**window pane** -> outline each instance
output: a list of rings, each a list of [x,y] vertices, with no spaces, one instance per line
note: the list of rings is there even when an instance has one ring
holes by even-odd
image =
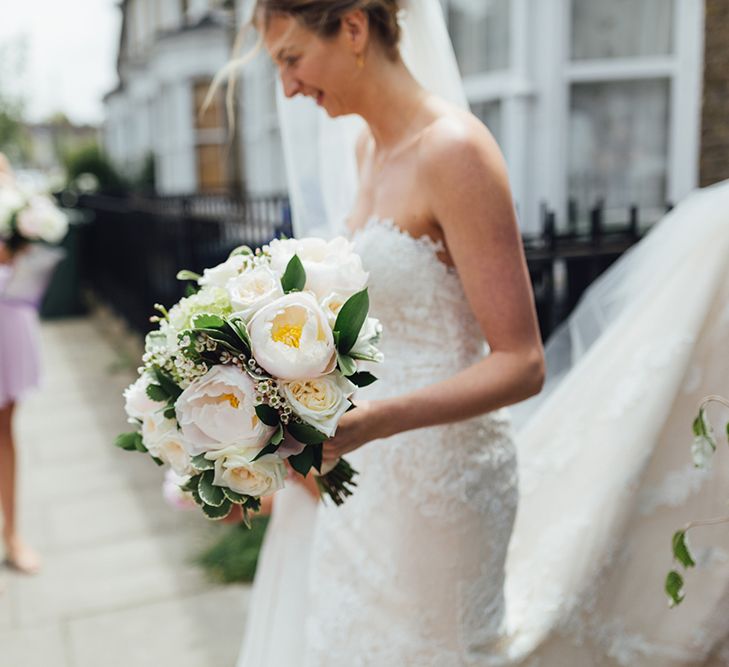
[[[472,111],[489,129],[494,136],[497,142],[502,146],[502,105],[500,101],[491,101],[487,102],[479,102],[471,104]]]
[[[635,204],[645,210],[660,209],[666,204],[669,116],[669,82],[665,80],[578,84],[572,87],[569,134],[570,140],[569,165],[569,195],[583,212],[603,199],[607,208],[624,207]]]
[[[463,75],[469,75],[498,70],[506,69],[509,65],[510,31],[510,0],[450,0],[448,16],[450,32],[457,58]]]
[[[673,10],[674,3],[668,0],[572,0],[572,56],[573,60],[608,58],[620,58],[646,56],[667,55],[672,52]]]

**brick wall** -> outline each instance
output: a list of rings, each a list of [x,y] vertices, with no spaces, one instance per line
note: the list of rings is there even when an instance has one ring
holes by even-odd
[[[705,56],[700,159],[700,183],[702,187],[729,178],[729,0],[706,0]]]

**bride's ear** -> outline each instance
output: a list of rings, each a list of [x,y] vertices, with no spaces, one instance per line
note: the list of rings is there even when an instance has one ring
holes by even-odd
[[[367,14],[360,9],[349,12],[341,17],[343,35],[348,45],[354,54],[362,54],[365,50],[369,37],[369,20]]]

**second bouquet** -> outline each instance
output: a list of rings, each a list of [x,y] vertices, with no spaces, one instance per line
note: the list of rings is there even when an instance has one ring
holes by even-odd
[[[356,471],[342,458],[332,470],[322,470],[322,443],[334,436],[341,417],[354,406],[351,399],[356,389],[377,380],[370,372],[358,370],[358,361],[380,362],[383,358],[377,347],[382,330],[379,321],[369,316],[368,276],[350,242],[341,237],[328,242],[317,238],[275,240],[255,252],[246,246],[236,249],[225,263],[204,271],[202,276],[183,270],[177,277],[191,282],[189,294],[168,311],[159,305],[158,329],[148,334],[140,378],[125,391],[127,416],[137,428],[118,437],[116,445],[126,450],[148,453],[160,465],[169,465],[183,480],[182,487],[211,519],[225,518],[236,504],[242,507],[245,520],[260,507],[260,498],[283,488],[287,472],[286,459],[293,470],[304,476],[315,468],[321,493],[340,505],[352,492]]]

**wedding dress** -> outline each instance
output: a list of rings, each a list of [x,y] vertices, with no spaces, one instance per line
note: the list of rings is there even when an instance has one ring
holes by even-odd
[[[591,287],[575,313],[547,347],[549,382],[541,397],[522,406],[458,424],[414,431],[368,444],[348,457],[361,474],[355,495],[340,508],[320,506],[314,520],[309,506],[287,501],[294,487],[280,491],[255,584],[251,616],[306,608],[298,624],[260,626],[248,642],[285,644],[289,654],[277,662],[239,661],[239,667],[325,667],[331,664],[369,667],[502,665],[512,667],[718,667],[729,662],[729,532],[718,528],[690,534],[698,568],[686,575],[687,600],[670,611],[661,587],[671,563],[670,536],[688,520],[725,514],[729,483],[727,452],[720,451],[711,471],[695,470],[690,463],[691,423],[703,395],[729,391],[729,186],[729,182],[691,195]],[[448,377],[484,354],[484,342],[466,303],[456,271],[439,263],[433,241],[413,238],[389,221],[373,219],[353,239],[371,276],[372,313],[383,320],[385,363],[373,370],[382,380],[361,392],[362,397],[386,397]],[[281,105],[296,234],[342,233],[332,222],[344,219],[356,185],[352,145],[357,123],[306,115],[306,108],[296,100]],[[426,87],[452,100],[458,76],[437,0],[410,2],[410,46],[405,48],[406,63]],[[310,522],[310,553],[299,538],[294,558],[275,558],[271,544],[284,548],[286,531]],[[269,567],[291,583],[277,596]]]

